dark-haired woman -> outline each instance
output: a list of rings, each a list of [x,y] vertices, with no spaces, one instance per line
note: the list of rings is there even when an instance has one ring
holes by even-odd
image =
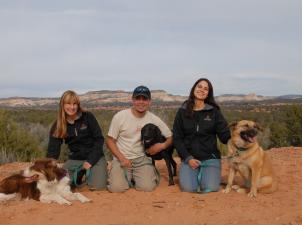
[[[204,192],[202,193],[217,191],[220,189],[221,168],[221,157],[220,152],[217,146],[217,136],[222,143],[226,144],[230,137],[230,133],[227,122],[221,113],[220,109],[216,102],[215,102],[212,85],[209,80],[205,78],[201,78],[195,82],[190,92],[189,98],[182,105],[179,109],[174,120],[173,131],[173,141],[176,149],[182,161],[179,174],[181,191],[192,192]]]
[[[68,145],[69,151],[69,159],[65,162],[63,167],[68,170],[70,176],[72,181],[72,184],[76,186],[81,184],[81,181],[77,175],[79,171],[82,175],[86,174],[86,182],[91,190],[107,189],[107,177],[106,162],[103,151],[104,138],[100,127],[96,119],[92,113],[82,109],[78,95],[73,91],[69,90],[64,92],[60,100],[58,116],[50,131],[49,142],[48,146],[47,157],[57,159],[59,158],[61,146],[63,142]]]

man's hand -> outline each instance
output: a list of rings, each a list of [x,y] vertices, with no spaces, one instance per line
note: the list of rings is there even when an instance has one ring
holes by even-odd
[[[163,143],[157,143],[151,146],[151,147],[147,149],[147,151],[150,155],[154,155],[163,150],[164,148],[165,150],[165,144]]]
[[[128,159],[124,157],[120,160],[119,160],[122,167],[124,167],[131,168],[132,166],[131,160]]]

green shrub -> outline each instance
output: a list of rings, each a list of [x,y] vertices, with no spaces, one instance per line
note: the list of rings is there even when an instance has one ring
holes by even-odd
[[[0,143],[1,157],[4,157],[0,161],[29,161],[35,158],[40,156],[42,152],[37,139],[21,127],[11,119],[9,112],[4,110],[0,110]]]

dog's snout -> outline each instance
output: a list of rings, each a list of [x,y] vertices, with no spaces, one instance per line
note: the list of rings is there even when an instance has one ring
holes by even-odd
[[[258,133],[257,130],[253,128],[254,129],[251,129],[247,130],[247,133],[249,137],[255,137],[257,134]]]
[[[152,139],[144,139],[143,142],[144,148],[146,149],[152,146],[153,142],[152,143]]]
[[[257,130],[255,129],[247,129],[249,130],[242,131],[240,132],[240,136],[244,141],[251,142],[251,138],[255,138],[253,137],[257,136]]]

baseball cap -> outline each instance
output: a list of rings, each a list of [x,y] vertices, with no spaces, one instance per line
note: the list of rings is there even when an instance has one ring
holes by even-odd
[[[148,99],[151,99],[151,93],[149,89],[145,86],[141,86],[143,85],[136,87],[133,92],[132,97],[133,98],[135,98],[139,96],[143,96]]]

